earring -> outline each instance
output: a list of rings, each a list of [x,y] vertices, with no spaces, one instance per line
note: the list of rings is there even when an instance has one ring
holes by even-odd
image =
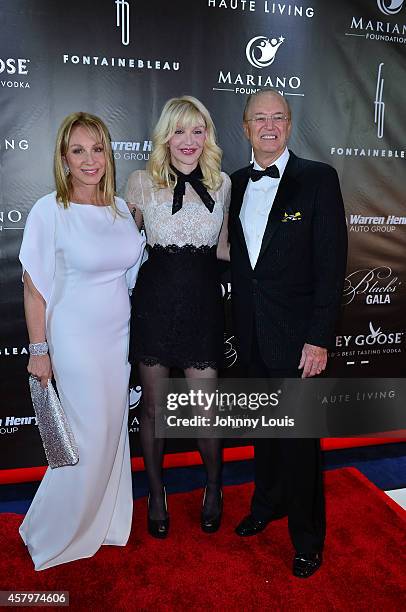
[[[70,169],[69,166],[65,165],[64,168],[65,177],[66,175],[67,177],[70,173]]]

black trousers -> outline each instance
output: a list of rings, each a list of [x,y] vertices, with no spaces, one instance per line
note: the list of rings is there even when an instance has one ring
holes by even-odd
[[[258,519],[267,521],[287,516],[290,536],[295,550],[302,553],[314,553],[322,550],[325,536],[325,513],[320,444],[319,439],[305,438],[257,438],[254,443],[255,453],[255,489],[251,504],[251,512]],[[255,333],[248,373],[251,378],[298,378],[301,374],[298,370],[282,369],[268,369],[261,356]]]

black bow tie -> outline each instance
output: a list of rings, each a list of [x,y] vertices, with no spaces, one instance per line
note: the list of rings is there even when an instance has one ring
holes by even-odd
[[[199,165],[188,175],[184,174],[178,170],[171,164],[171,170],[177,177],[177,181],[174,189],[172,211],[172,215],[179,211],[182,207],[183,203],[183,198],[185,194],[185,186],[187,182],[189,183],[205,205],[211,214],[214,208],[215,202],[202,182],[203,175]]]
[[[280,174],[278,169],[276,165],[272,165],[261,171],[256,169],[252,167],[250,170],[250,176],[251,180],[255,182],[266,176],[273,178],[280,178]]]

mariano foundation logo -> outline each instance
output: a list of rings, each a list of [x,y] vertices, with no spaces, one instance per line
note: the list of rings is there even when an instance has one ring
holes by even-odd
[[[279,38],[272,38],[270,39],[264,36],[256,36],[249,41],[246,47],[246,56],[251,65],[257,68],[264,68],[270,66],[274,61],[278,50],[285,40],[284,36],[279,36]]]
[[[135,387],[130,387],[129,392],[129,409],[131,410],[138,407],[139,404],[141,400],[142,394],[142,389],[140,385],[136,385]]]
[[[14,231],[17,230],[23,230],[25,223],[23,217],[23,212],[19,209],[16,208],[6,209],[7,210],[0,209],[0,232],[10,230]],[[24,219],[26,215],[24,212]],[[0,356],[1,354],[1,347],[0,349]]]
[[[382,13],[386,15],[391,16],[396,14],[400,12],[404,4],[404,0],[377,0],[377,4]]]
[[[370,19],[370,15],[353,15],[344,36],[363,38],[366,40],[381,43],[389,43],[406,44],[406,23],[395,23],[390,19],[384,20],[385,17],[390,18],[400,13],[404,7],[405,0],[377,0],[377,6],[381,14],[377,14],[377,18]]]
[[[283,95],[305,96],[300,92],[301,84],[301,77],[297,75],[269,73],[264,70],[274,64],[280,49],[286,39],[281,35],[278,37],[272,35],[268,37],[261,35],[252,38],[248,41],[245,47],[245,58],[253,68],[261,70],[261,73],[251,74],[246,74],[225,69],[220,69],[218,73],[217,85],[212,89],[216,91],[229,92],[241,94],[252,94],[264,88],[275,88]]]
[[[132,410],[138,407],[140,403],[142,396],[142,389],[140,385],[136,385],[135,387],[130,387],[129,392],[129,409]],[[139,424],[138,411],[129,415],[128,429],[129,433],[139,433]]]

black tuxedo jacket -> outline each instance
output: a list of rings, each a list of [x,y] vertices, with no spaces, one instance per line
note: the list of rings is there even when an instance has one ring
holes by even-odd
[[[298,368],[302,349],[305,342],[322,347],[330,347],[339,310],[346,267],[347,235],[343,202],[337,172],[329,165],[299,158],[290,152],[289,160],[282,177],[270,212],[257,264],[252,269],[239,216],[249,177],[250,166],[237,171],[231,176],[232,188],[229,222],[229,233],[231,262],[233,324],[242,363],[249,363],[254,331],[256,333],[261,356],[269,368]]]

